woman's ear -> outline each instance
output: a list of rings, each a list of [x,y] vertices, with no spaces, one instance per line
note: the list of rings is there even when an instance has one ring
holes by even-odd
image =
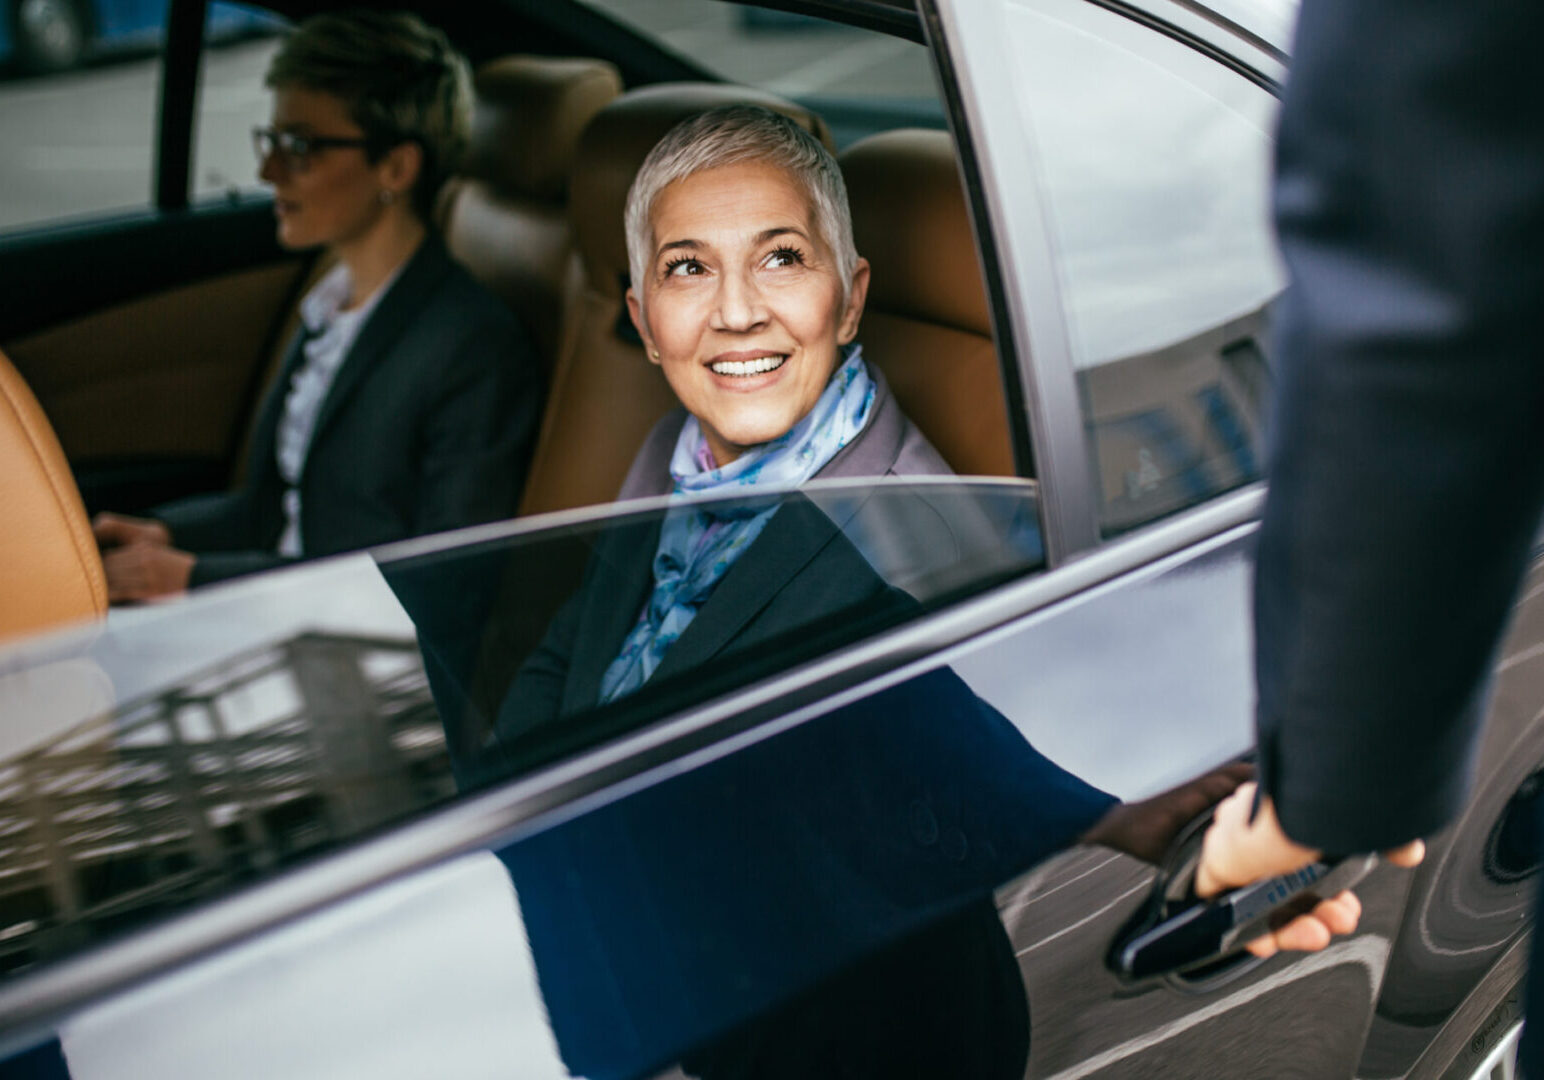
[[[396,145],[383,156],[377,166],[377,174],[383,189],[391,191],[394,197],[403,198],[415,187],[423,167],[423,149],[417,142],[408,141]]]
[[[652,363],[659,364],[660,359],[642,314],[641,302],[634,288],[630,286],[625,295],[629,316],[643,343],[647,356]]]
[[[837,339],[839,344],[844,345],[853,341],[857,335],[865,304],[870,275],[870,266],[867,260],[861,257],[857,261],[849,288],[847,300],[838,329]]]

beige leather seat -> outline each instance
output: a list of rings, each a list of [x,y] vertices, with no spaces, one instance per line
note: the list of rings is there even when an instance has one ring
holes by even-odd
[[[0,640],[102,615],[107,607],[106,584],[99,555],[74,478],[51,426],[24,380],[6,357],[0,353],[0,479],[0,596]]]
[[[541,432],[520,509],[528,514],[614,500],[636,451],[655,422],[677,402],[657,366],[648,361],[627,316],[624,298],[629,273],[622,219],[627,190],[649,149],[677,122],[700,111],[726,104],[760,104],[792,116],[831,147],[831,135],[821,119],[803,108],[769,94],[747,88],[709,84],[657,84],[626,93],[599,111],[583,134],[575,156],[568,216],[579,251],[582,273],[565,299],[563,344],[551,384]]]
[[[998,362],[976,248],[950,136],[943,131],[903,129],[864,138],[839,156],[848,188],[857,250],[872,265],[869,293],[859,335],[866,359],[883,371],[904,411],[960,475],[1014,475],[1012,450]]]
[[[557,355],[561,325],[561,303],[573,249],[567,214],[570,170],[581,132],[599,109],[622,92],[621,78],[615,66],[600,60],[510,56],[481,65],[475,75],[477,103],[464,175],[447,188],[441,202],[442,227],[449,248],[474,276],[522,317],[549,365]]]

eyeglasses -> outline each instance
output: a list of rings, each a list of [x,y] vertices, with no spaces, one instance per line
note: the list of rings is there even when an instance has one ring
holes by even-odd
[[[260,163],[277,154],[286,168],[298,172],[307,168],[313,155],[326,149],[356,147],[365,148],[371,145],[371,140],[361,137],[309,136],[290,131],[257,127],[252,130],[253,147]]]

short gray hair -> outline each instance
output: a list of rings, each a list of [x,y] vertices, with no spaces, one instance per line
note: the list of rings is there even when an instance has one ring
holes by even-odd
[[[641,302],[653,241],[650,217],[655,202],[665,187],[701,171],[744,162],[763,162],[789,172],[809,199],[818,232],[833,251],[845,299],[850,288],[858,257],[854,243],[850,208],[845,183],[835,159],[820,141],[791,118],[757,105],[729,105],[711,109],[675,124],[648,153],[628,191],[624,220],[631,278]]]
[[[367,152],[373,162],[400,143],[417,142],[423,153],[423,165],[411,195],[413,207],[427,224],[440,188],[458,166],[469,137],[472,107],[472,85],[468,64],[441,32],[408,13],[356,10],[317,15],[303,21],[285,40],[268,67],[265,83],[272,90],[290,85],[323,92],[343,100],[368,142]]]

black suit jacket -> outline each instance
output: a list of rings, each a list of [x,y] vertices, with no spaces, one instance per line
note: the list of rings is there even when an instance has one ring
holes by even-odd
[[[1532,51],[1544,28],[1544,6],[1525,0],[1305,0],[1281,124],[1275,200],[1282,247],[1294,281],[1277,314],[1280,380],[1270,492],[1260,539],[1256,600],[1260,743],[1263,779],[1289,836],[1331,851],[1377,850],[1431,832],[1452,818],[1463,804],[1479,711],[1475,699],[1529,553],[1544,497],[1544,359],[1539,355],[1538,320],[1544,305],[1544,104]]]
[[[801,498],[787,500],[722,580],[686,630],[665,655],[649,682],[658,684],[676,674],[703,668],[731,650],[742,654],[793,630],[814,631],[817,621],[843,612],[881,619],[911,609],[912,600],[882,577],[841,531],[858,506],[849,506],[836,516]],[[651,514],[638,523],[621,523],[600,540],[578,592],[558,613],[544,639],[518,672],[495,722],[499,740],[507,746],[557,718],[595,708],[604,671],[615,658],[652,589],[652,557],[659,543],[660,516]],[[821,479],[861,476],[949,474],[947,464],[902,413],[881,377],[872,369],[877,388],[873,418],[856,439],[836,455],[818,474]],[[623,498],[665,493],[670,489],[668,461],[686,414],[678,410],[662,420],[643,445],[622,491]],[[978,539],[918,499],[918,512],[907,517],[913,528],[927,529],[932,558],[945,565]]]
[[[302,546],[309,558],[512,516],[515,510],[538,426],[542,395],[542,368],[526,333],[513,314],[451,259],[440,240],[431,234],[412,257],[364,325],[338,371],[321,408],[300,481]],[[232,492],[175,502],[152,512],[170,527],[174,544],[197,555],[192,584],[197,585],[275,566],[284,561],[274,550],[283,527],[282,484],[275,458],[275,438],[292,375],[303,361],[302,336],[298,334],[262,407],[251,443],[244,486]]]

